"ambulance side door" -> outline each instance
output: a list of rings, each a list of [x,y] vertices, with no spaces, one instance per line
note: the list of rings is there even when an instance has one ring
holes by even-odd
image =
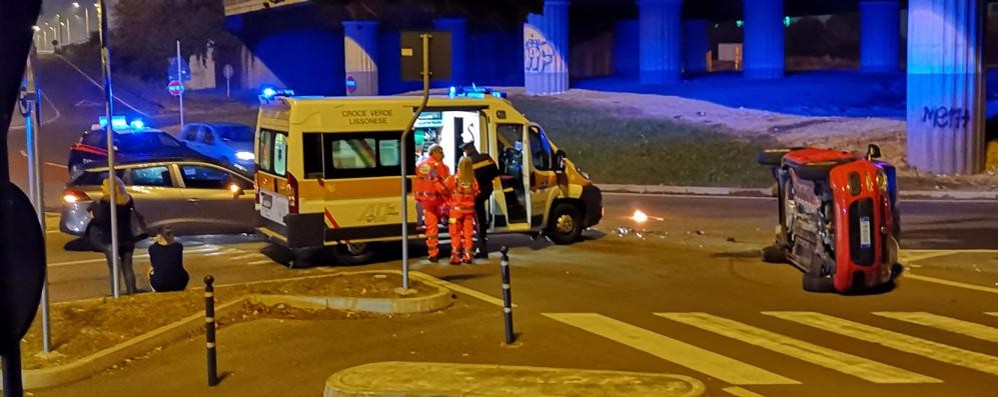
[[[549,203],[553,201],[559,190],[557,175],[555,171],[554,156],[551,146],[543,130],[539,125],[531,124],[527,129],[524,146],[526,150],[525,157],[529,157],[528,178],[530,200],[530,224],[532,228],[542,228],[545,217],[550,209]]]

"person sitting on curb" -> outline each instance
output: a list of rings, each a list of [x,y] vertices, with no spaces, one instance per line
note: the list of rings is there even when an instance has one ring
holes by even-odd
[[[186,288],[189,281],[189,275],[183,266],[183,247],[179,242],[175,241],[172,229],[168,226],[163,226],[155,239],[155,243],[149,246],[148,250],[151,264],[149,272],[149,280],[151,288],[155,292],[182,291]]]

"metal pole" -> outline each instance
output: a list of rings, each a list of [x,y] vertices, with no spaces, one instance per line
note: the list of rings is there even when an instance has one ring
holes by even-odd
[[[38,146],[39,128],[41,124],[40,104],[42,99],[38,77],[34,68],[37,63],[37,47],[31,49],[26,70],[27,92],[33,96],[34,100],[30,102],[25,119],[26,151],[27,156],[29,194],[42,230],[45,230],[44,203],[41,180],[42,180]],[[51,352],[50,322],[47,286],[47,271],[40,298],[43,341],[43,351]]]
[[[407,184],[408,180],[407,173],[407,139],[420,115],[428,103],[430,86],[429,53],[429,41],[432,36],[428,34],[419,35],[422,39],[423,59],[423,94],[421,103],[413,115],[408,124],[407,128],[403,131],[400,143],[401,145],[401,186],[402,250],[402,263],[403,289],[409,289],[410,285],[409,280],[408,245],[408,193]]]
[[[504,246],[500,249],[501,255],[501,273],[502,283],[503,305],[504,318],[505,338],[505,342],[507,345],[515,342],[515,335],[513,331],[512,302],[511,302],[510,277],[508,251],[508,247]]]
[[[230,97],[230,77],[226,77],[226,89],[227,97]]]
[[[180,42],[178,39],[176,42],[177,68],[177,73],[178,79],[181,85],[181,90],[179,96],[178,95],[179,101],[180,128],[181,132],[184,128],[184,109],[183,111],[184,80],[182,74],[182,66],[181,51]]]
[[[3,391],[5,397],[23,396],[23,388],[21,368],[21,360],[20,347],[18,342],[12,342],[7,350],[7,354],[2,357],[2,363]]]
[[[67,44],[72,44],[71,28],[72,18],[67,16],[66,20],[67,40]]]
[[[105,102],[107,153],[107,159],[109,171],[108,176],[112,182],[109,194],[110,208],[110,215],[112,272],[110,276],[112,280],[112,293],[115,298],[120,297],[120,267],[117,210],[117,188],[115,166],[115,156],[114,133],[112,125],[113,105],[112,78],[108,42],[109,38],[106,9],[104,0],[99,0],[97,11],[99,23],[98,27],[100,40]]]
[[[209,386],[216,386],[219,382],[217,368],[216,332],[216,325],[215,321],[213,276],[209,275],[204,277],[205,289],[204,295],[205,300],[206,336],[207,362],[207,377]]]
[[[84,7],[85,13],[85,18],[86,34],[89,40],[89,34],[90,36],[91,29],[89,21],[89,7]]]

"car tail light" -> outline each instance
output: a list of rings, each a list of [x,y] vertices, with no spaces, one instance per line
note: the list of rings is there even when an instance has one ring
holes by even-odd
[[[69,189],[65,191],[63,198],[64,203],[71,204],[82,201],[91,201],[91,198],[85,193],[79,190],[73,189]]]
[[[286,174],[287,178],[287,183],[289,206],[289,213],[294,214],[298,214],[299,210],[299,201],[298,186],[298,182],[294,176],[289,172]]]

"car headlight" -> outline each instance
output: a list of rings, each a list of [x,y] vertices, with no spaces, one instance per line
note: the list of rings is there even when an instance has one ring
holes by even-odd
[[[255,157],[254,153],[245,151],[240,151],[235,154],[235,157],[239,160],[246,161],[250,161],[255,159]]]
[[[577,167],[575,167],[576,172],[580,174],[582,177],[588,181],[591,181],[591,178],[589,174],[581,169]]]

